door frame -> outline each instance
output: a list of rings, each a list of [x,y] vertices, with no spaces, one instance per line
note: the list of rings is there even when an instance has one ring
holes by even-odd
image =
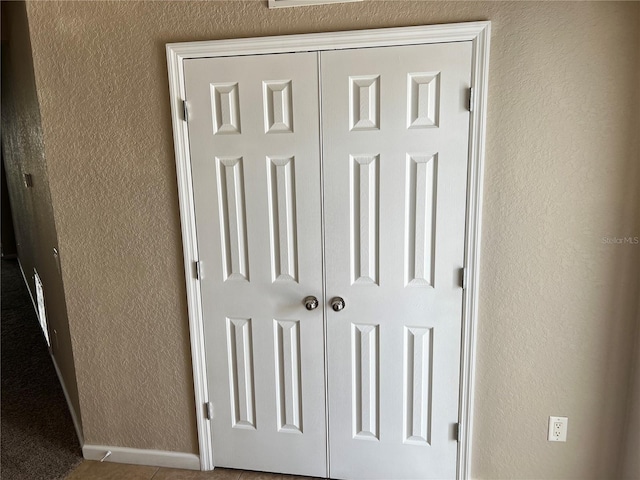
[[[457,479],[470,478],[472,443],[476,336],[478,311],[483,172],[485,147],[490,35],[491,21],[337,32],[178,43],[166,44],[172,122],[181,224],[196,411],[201,470],[210,470],[214,468],[211,423],[207,418],[206,405],[209,400],[207,382],[200,280],[207,272],[198,268],[198,254],[193,191],[187,122],[188,108],[185,104],[184,61],[188,59],[348,49],[374,47],[444,43],[466,41],[472,42],[472,57],[469,144],[469,158],[467,180],[465,251],[459,411]]]

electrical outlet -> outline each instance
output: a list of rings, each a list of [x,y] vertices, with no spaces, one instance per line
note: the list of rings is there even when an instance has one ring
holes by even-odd
[[[548,437],[548,441],[561,442],[566,442],[568,422],[568,417],[559,417],[549,416]]]

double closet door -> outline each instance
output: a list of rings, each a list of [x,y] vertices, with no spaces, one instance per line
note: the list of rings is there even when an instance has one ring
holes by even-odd
[[[184,62],[185,88],[189,111],[188,127],[198,249],[204,272],[201,283],[208,390],[213,407],[212,430],[215,466],[347,479],[380,479],[455,478],[457,447],[454,431],[458,420],[462,298],[459,270],[463,267],[469,124],[467,105],[471,66],[471,42],[455,43],[248,56],[189,59]]]

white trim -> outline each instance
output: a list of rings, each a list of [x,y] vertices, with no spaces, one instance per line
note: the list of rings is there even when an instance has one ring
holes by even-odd
[[[195,454],[156,450],[150,450],[121,447],[98,445],[87,445],[85,444],[82,449],[83,457],[87,460],[93,460],[109,462],[162,467],[195,470],[200,470],[200,458]]]
[[[392,28],[339,32],[276,36],[195,42],[175,43],[166,45],[169,67],[170,82],[175,73],[182,72],[182,61],[186,59],[265,54],[348,49],[384,46],[393,46],[466,41],[474,41],[490,28],[490,22],[469,22],[455,24]],[[173,77],[177,88],[182,87],[182,79]]]
[[[167,55],[175,154],[183,245],[183,252],[186,286],[195,397],[200,459],[200,468],[204,471],[212,470],[214,466],[210,420],[206,418],[205,405],[209,400],[206,369],[200,285],[195,266],[199,258],[196,237],[195,211],[193,200],[193,189],[190,165],[190,155],[188,145],[188,134],[186,122],[180,116],[184,115],[181,102],[185,97],[183,63],[184,57],[179,56],[175,50],[167,46]]]
[[[465,245],[465,284],[463,310],[461,360],[458,461],[458,480],[471,478],[475,380],[476,338],[478,315],[482,212],[483,186],[487,108],[489,60],[491,26],[490,22],[484,22],[484,27],[473,40],[472,83],[474,93],[470,116],[469,162],[468,175],[466,232]]]
[[[51,358],[57,375],[65,397],[78,439],[81,449],[84,445],[84,438],[80,422],[72,403],[62,375],[55,358],[52,354]]]
[[[323,5],[337,3],[345,3],[361,1],[363,0],[268,0],[268,6],[270,9],[279,8],[301,6],[319,5]]]
[[[187,125],[182,118],[182,101],[185,97],[183,63],[185,59],[327,50],[471,41],[473,46],[472,85],[474,89],[474,108],[470,115],[469,164],[465,251],[465,261],[469,280],[464,292],[461,364],[459,436],[457,475],[460,480],[470,477],[475,360],[475,341],[477,324],[483,170],[485,142],[488,81],[490,22],[471,22],[455,24],[267,37],[166,44],[169,82],[183,244],[197,419],[201,469],[210,470],[214,466],[210,423],[204,416],[204,405],[208,400],[200,286],[192,266],[198,259]]]

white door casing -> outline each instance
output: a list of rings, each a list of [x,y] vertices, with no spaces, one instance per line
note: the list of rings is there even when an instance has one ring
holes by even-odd
[[[471,41],[445,44],[405,46],[321,52],[327,298],[342,296],[347,306],[337,313],[328,308],[327,325],[330,461],[330,477],[354,479],[427,478],[455,478],[457,447],[454,430],[458,415],[462,291],[459,272],[463,267],[469,124],[468,97],[471,69]]]
[[[460,424],[457,463],[457,478],[466,478],[469,474],[475,326],[477,313],[479,245],[482,173],[485,125],[489,35],[490,22],[347,32],[176,44],[167,45],[172,111],[182,226],[188,306],[193,361],[198,433],[202,470],[213,468],[213,454],[218,452],[218,444],[212,449],[211,422],[205,418],[205,403],[215,395],[213,386],[206,383],[207,367],[205,360],[205,331],[207,327],[203,326],[203,306],[206,280],[219,273],[205,265],[205,280],[198,279],[195,273],[194,262],[204,257],[196,240],[196,211],[193,193],[197,180],[195,170],[192,177],[189,143],[190,135],[184,116],[182,101],[186,98],[185,67],[189,59],[294,52],[337,50],[364,47],[411,45],[456,42],[470,42],[471,54],[471,85],[475,92],[471,101],[472,112],[469,117],[469,157],[467,183],[466,234],[464,238],[464,265],[467,271],[465,289],[462,295],[462,335],[460,356],[453,361],[459,361],[460,396],[459,420]],[[246,343],[247,322],[240,321],[233,324],[242,335],[237,336]],[[236,165],[229,161],[225,166],[230,168],[230,184],[236,184],[237,173]],[[249,273],[252,283],[251,241],[247,239]],[[347,314],[353,304],[346,295],[347,307],[341,314]],[[384,267],[377,272],[384,284]],[[383,339],[381,323],[376,336]],[[189,105],[189,115],[194,116],[193,105]],[[276,76],[271,80],[284,80],[286,76]],[[420,342],[414,341],[412,345],[425,345],[424,339]],[[435,278],[437,286],[440,278],[436,268]],[[327,291],[327,303],[334,293]],[[360,177],[360,185],[369,184]],[[255,415],[256,421],[260,424],[260,415]],[[382,421],[379,432],[384,433]],[[430,434],[435,435],[435,424]],[[381,236],[380,247],[385,243]],[[406,331],[402,342],[408,338]],[[350,363],[346,370],[352,372]],[[272,369],[276,366],[272,357]],[[225,361],[230,356],[227,350]],[[299,173],[296,169],[296,183]],[[305,320],[299,320],[300,327]]]

